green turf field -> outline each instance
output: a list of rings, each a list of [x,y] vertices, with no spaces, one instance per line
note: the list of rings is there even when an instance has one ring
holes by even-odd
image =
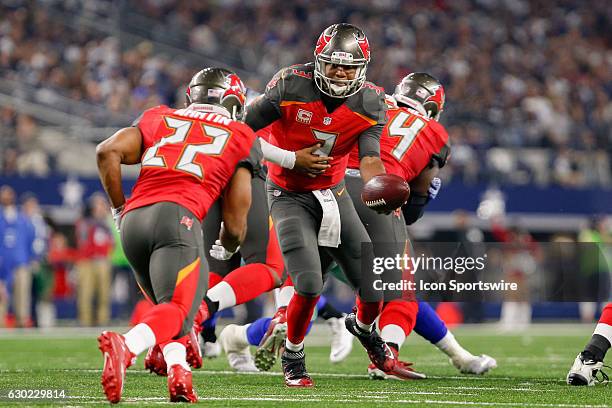
[[[313,407],[345,405],[364,407],[402,405],[406,406],[529,407],[603,407],[612,405],[612,386],[570,387],[565,385],[564,378],[575,356],[591,335],[592,325],[538,326],[522,334],[499,334],[490,328],[463,328],[455,330],[456,337],[474,353],[487,353],[497,359],[499,367],[484,377],[465,376],[458,373],[441,353],[419,338],[410,338],[402,351],[402,358],[414,361],[417,368],[430,376],[428,380],[407,382],[391,381],[370,381],[366,375],[367,358],[357,341],[353,352],[346,361],[338,365],[328,363],[329,348],[325,344],[328,333],[325,326],[317,327],[307,349],[307,363],[316,385],[313,389],[289,389],[284,387],[277,363],[274,372],[258,374],[235,374],[231,372],[224,356],[214,360],[207,360],[203,369],[194,371],[194,383],[202,403],[211,406],[250,407],[254,406]],[[70,398],[56,401],[19,401],[31,405],[79,406],[106,405],[99,381],[102,361],[93,331],[72,329],[44,334],[29,332],[19,335],[14,332],[0,332],[0,396],[12,389],[65,389]],[[123,404],[145,406],[165,404],[167,400],[166,380],[143,371],[142,355],[135,366],[129,369],[123,396]],[[3,397],[0,407],[10,402]]]

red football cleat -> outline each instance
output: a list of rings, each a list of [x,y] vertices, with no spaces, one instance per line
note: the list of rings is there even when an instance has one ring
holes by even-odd
[[[277,311],[270,322],[268,329],[261,341],[259,346],[256,351],[254,361],[256,367],[261,371],[268,371],[275,363],[281,348],[286,338],[287,328],[286,307],[280,307]]]
[[[104,364],[101,381],[105,395],[111,403],[118,403],[121,399],[125,377],[126,369],[133,364],[136,357],[128,348],[122,335],[114,332],[104,331],[98,338],[99,348],[104,357]]]
[[[178,364],[174,364],[168,371],[168,388],[170,395],[170,402],[182,402],[197,403],[197,395],[192,386],[192,373]]]
[[[186,359],[189,365],[193,368],[198,369],[202,367],[202,356],[200,347],[199,342],[198,330],[199,326],[198,327],[195,323],[188,335],[188,338],[186,344]]]
[[[208,307],[205,301],[202,301],[196,314],[194,317],[194,325],[198,333],[198,335],[201,330],[201,324],[203,323],[211,317],[209,312]]]
[[[391,348],[386,344],[375,330],[371,330],[370,332],[365,332],[358,327],[356,320],[356,312],[354,311],[345,317],[345,325],[348,331],[358,339],[366,350],[371,362],[379,369],[384,372],[388,372],[394,368],[397,360]]]
[[[160,345],[156,345],[150,348],[149,348],[144,361],[144,367],[152,373],[154,373],[160,376],[167,376],[167,366]]]
[[[395,357],[396,363],[392,369],[387,371],[381,370],[371,363],[368,367],[368,373],[371,379],[382,379],[411,380],[426,379],[426,375],[422,373],[417,372],[411,367],[413,363],[401,361],[399,360],[398,351],[393,347],[389,346]]]

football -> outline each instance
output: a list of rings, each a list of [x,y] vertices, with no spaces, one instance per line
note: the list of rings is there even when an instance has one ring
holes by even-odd
[[[383,174],[374,177],[364,185],[361,196],[362,200],[366,206],[378,212],[390,212],[400,207],[407,202],[410,194],[410,189],[409,185],[402,177],[391,174]]]

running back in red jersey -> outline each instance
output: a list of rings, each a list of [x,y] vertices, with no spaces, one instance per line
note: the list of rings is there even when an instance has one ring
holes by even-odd
[[[145,111],[135,124],[140,130],[143,140],[143,154],[141,160],[141,171],[130,198],[126,203],[125,212],[154,203],[164,201],[174,202],[187,208],[197,217],[202,220],[211,205],[218,197],[231,178],[238,163],[249,156],[256,136],[249,127],[214,111],[203,111],[196,108],[173,109],[166,106],[158,106]]]

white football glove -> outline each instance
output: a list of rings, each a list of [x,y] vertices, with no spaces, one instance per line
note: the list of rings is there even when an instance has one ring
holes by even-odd
[[[239,245],[233,253],[229,251],[222,245],[220,240],[216,240],[209,251],[211,257],[218,260],[223,261],[230,259],[240,248]]]
[[[428,191],[428,196],[429,200],[434,200],[437,196],[441,188],[442,182],[440,178],[436,177],[434,177],[431,182]]]
[[[120,232],[120,230],[121,214],[124,208],[124,205],[119,206],[121,207],[115,208],[111,207],[111,211],[114,223],[117,231]]]

